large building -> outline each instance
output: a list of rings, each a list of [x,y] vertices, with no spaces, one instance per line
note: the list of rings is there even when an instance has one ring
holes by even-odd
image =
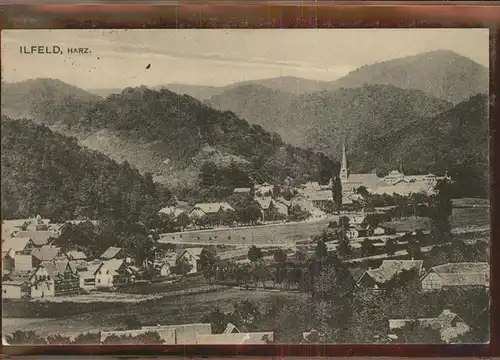
[[[447,175],[440,177],[433,174],[421,175],[406,175],[401,171],[394,170],[384,177],[378,177],[377,174],[371,173],[362,174],[352,173],[349,170],[345,145],[343,145],[342,154],[342,160],[340,174],[340,179],[342,186],[343,193],[352,193],[362,187],[366,188],[367,191],[371,193],[392,195],[393,194],[408,195],[411,193],[430,193],[437,183],[438,180],[452,180]]]

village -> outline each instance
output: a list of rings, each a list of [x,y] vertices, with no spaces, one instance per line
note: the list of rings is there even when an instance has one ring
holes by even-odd
[[[370,174],[352,174],[348,173],[345,151],[339,179],[332,178],[327,185],[310,182],[288,191],[288,201],[275,186],[267,183],[256,185],[252,188],[234,188],[234,195],[249,198],[258,206],[258,211],[243,209],[241,216],[229,202],[199,203],[189,207],[181,203],[161,209],[158,215],[166,216],[178,225],[175,232],[157,234],[154,248],[139,264],[134,255],[117,246],[110,246],[97,257],[91,259],[82,247],[58,247],[56,240],[65,224],[57,224],[37,216],[31,219],[4,220],[2,224],[2,298],[15,302],[60,301],[91,302],[105,294],[117,296],[149,284],[185,284],[177,296],[187,294],[190,279],[199,279],[214,291],[224,291],[229,288],[272,290],[282,292],[311,292],[307,261],[328,261],[330,254],[339,255],[354,281],[353,288],[375,294],[384,293],[409,281],[416,281],[422,294],[461,289],[489,289],[489,266],[487,262],[464,258],[456,262],[434,262],[440,250],[447,251],[453,245],[449,242],[432,243],[430,230],[412,229],[397,229],[388,225],[392,222],[418,219],[417,208],[423,204],[380,206],[367,205],[367,193],[377,193],[385,199],[419,194],[423,197],[435,195],[435,186],[439,180],[451,180],[446,176],[439,178],[433,175],[407,177],[394,170],[384,180]],[[164,344],[260,344],[276,341],[273,331],[241,332],[230,322],[222,333],[212,333],[210,323],[177,325],[137,326],[133,329],[100,331],[99,343],[110,343],[154,333],[154,338]],[[404,333],[405,326],[413,322],[438,330],[441,341],[450,342],[473,330],[474,325],[447,307],[433,317],[388,319],[388,341],[398,341]],[[487,232],[487,228],[454,228],[455,237],[461,238],[464,246],[481,244],[487,253],[487,238],[477,236]],[[303,333],[303,342],[318,342],[322,333],[313,328]],[[341,183],[342,205],[335,209],[335,180]],[[295,235],[279,230],[299,226]],[[78,225],[86,220],[75,220],[66,223]]]

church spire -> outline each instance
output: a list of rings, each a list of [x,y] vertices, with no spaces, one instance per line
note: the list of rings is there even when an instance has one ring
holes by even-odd
[[[340,177],[342,180],[346,180],[348,176],[347,159],[345,145],[345,141],[343,141],[342,150],[342,160],[340,173]]]

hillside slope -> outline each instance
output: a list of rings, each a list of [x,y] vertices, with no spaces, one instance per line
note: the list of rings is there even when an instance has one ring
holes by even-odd
[[[76,139],[52,132],[48,127],[34,124],[31,120],[15,120],[2,116],[1,127],[1,172],[2,218],[26,218],[39,214],[43,217],[48,217],[55,221],[86,218],[95,219],[108,218],[134,222],[139,221],[144,217],[155,213],[170,200],[170,193],[164,187],[153,184],[151,176],[143,176],[127,162],[120,164],[97,152],[85,149],[79,146]]]
[[[32,118],[45,111],[44,107],[47,103],[52,101],[60,103],[69,100],[72,102],[92,102],[99,101],[101,97],[74,86],[68,84],[56,79],[44,78],[37,78],[15,83],[6,83],[2,82],[1,91],[1,108],[2,114],[13,118],[20,117]]]
[[[277,91],[273,91],[260,86],[241,86],[211,99],[210,104],[215,107],[232,111],[240,117],[278,133],[285,141],[298,146],[309,147],[327,154],[333,154],[340,149],[340,144],[346,137],[348,142],[359,141],[360,134],[369,133],[389,132],[401,125],[419,118],[434,115],[453,106],[450,103],[431,97],[420,91],[405,90],[391,86],[364,86],[358,88],[319,92],[297,96]]]
[[[301,181],[308,179],[318,179],[319,174],[325,173],[325,164],[331,168],[332,163],[314,152],[302,150],[285,144],[277,134],[269,133],[259,126],[249,124],[232,113],[218,111],[191,97],[179,95],[165,89],[155,91],[143,87],[126,89],[120,94],[112,94],[105,99],[86,101],[64,98],[62,102],[46,101],[35,120],[65,134],[77,137],[83,145],[102,152],[117,161],[127,160],[141,171],[153,173],[156,180],[176,188],[196,188],[199,183],[200,168],[209,161],[222,169],[235,165],[242,169],[254,181],[281,181],[288,176]]]
[[[423,91],[429,95],[455,103],[461,102],[478,93],[487,93],[489,85],[489,73],[487,68],[467,58],[449,50],[437,50],[420,54],[364,66],[327,85],[326,89],[350,88],[373,84],[382,85],[391,85],[405,89],[414,89]]]
[[[281,115],[286,113],[297,97],[292,94],[277,90],[273,90],[260,85],[244,85],[228,90],[221,94],[212,96],[206,103],[217,109],[231,111],[252,124],[257,124],[263,126],[266,130],[278,133],[285,141],[290,142],[290,128],[282,121],[286,119]]]

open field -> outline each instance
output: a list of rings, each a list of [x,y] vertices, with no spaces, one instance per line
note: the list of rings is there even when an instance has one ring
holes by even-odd
[[[482,227],[489,226],[490,221],[489,208],[481,207],[471,207],[467,208],[454,208],[450,220],[452,229],[472,227]],[[384,225],[395,228],[397,232],[412,231],[418,229],[429,230],[431,226],[430,218],[426,218],[420,217],[415,219],[397,220],[385,223]]]
[[[211,244],[250,246],[253,244],[261,246],[269,246],[284,245],[288,244],[293,245],[296,241],[305,240],[321,232],[327,226],[330,221],[338,217],[333,215],[332,218],[326,218],[315,221],[266,225],[247,227],[219,229],[201,230],[162,234],[159,243],[178,243],[200,245]]]
[[[118,307],[105,309],[56,319],[10,318],[3,318],[2,329],[4,334],[9,334],[16,330],[32,330],[44,336],[56,333],[60,333],[71,337],[83,332],[96,332],[102,330],[110,330],[124,326],[124,322],[127,317],[135,315],[144,324],[177,324],[198,322],[215,307],[219,307],[223,311],[231,311],[233,303],[245,300],[256,301],[264,310],[277,296],[298,297],[305,297],[309,295],[298,293],[283,293],[261,290],[257,291],[232,288],[226,290],[208,293],[158,299],[140,303],[122,305]]]

